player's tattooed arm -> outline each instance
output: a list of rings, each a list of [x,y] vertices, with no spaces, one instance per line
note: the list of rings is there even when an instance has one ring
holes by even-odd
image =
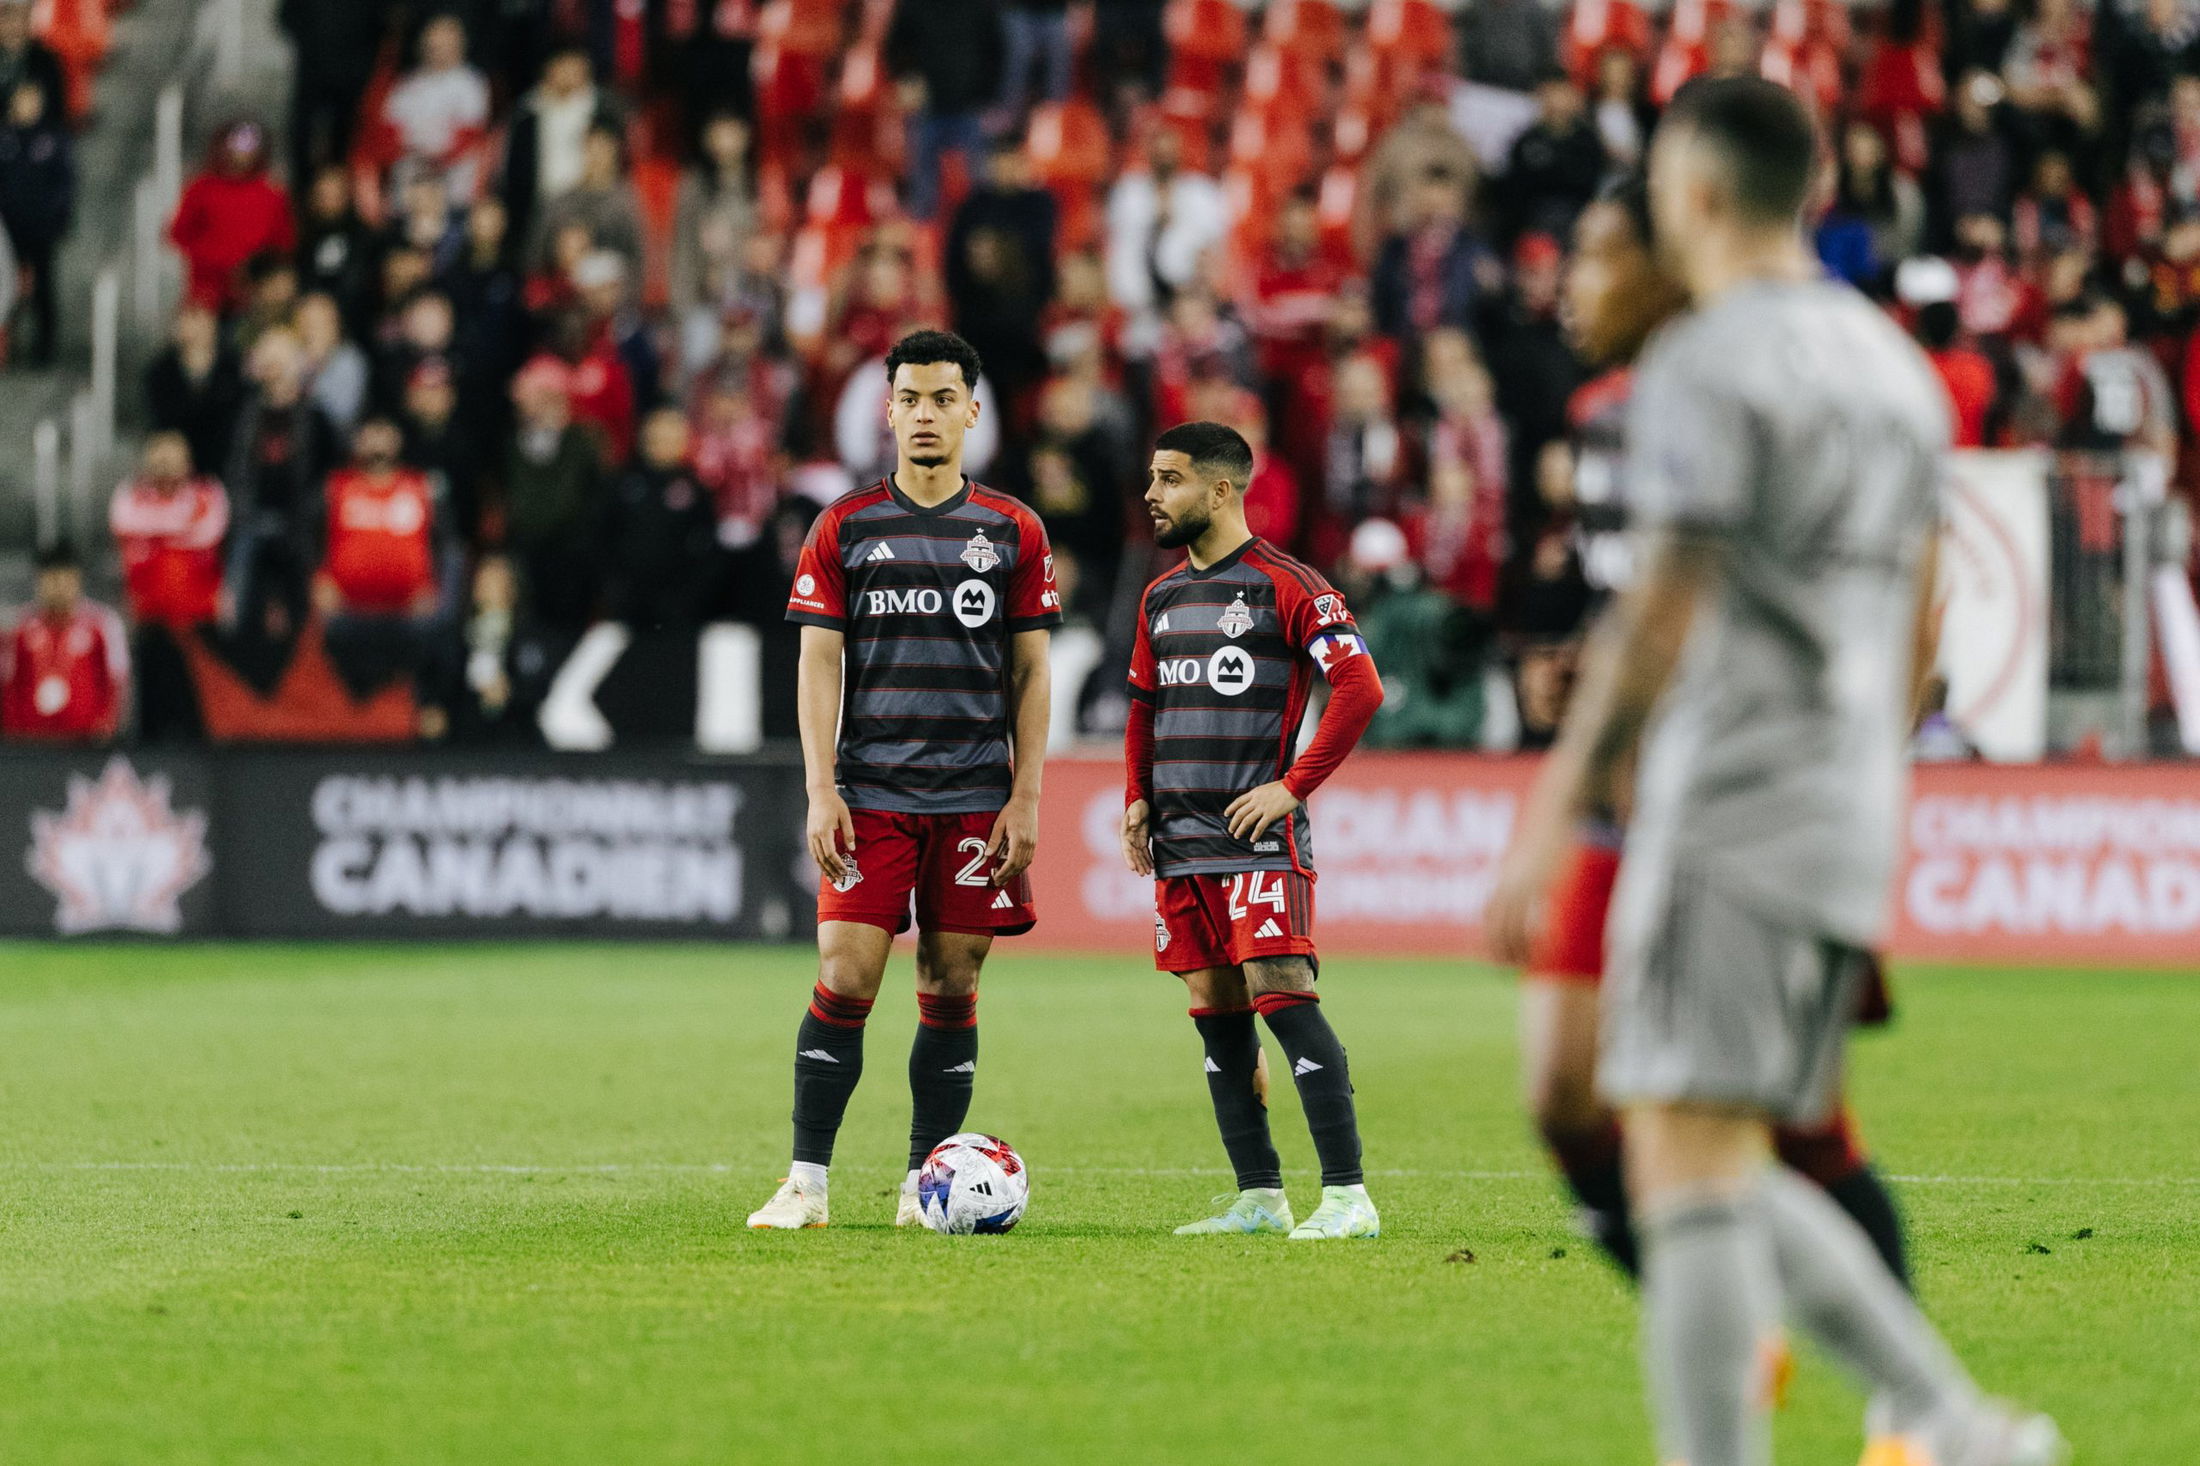
[[[997,818],[988,845],[988,854],[995,862],[991,880],[994,887],[1002,887],[1028,869],[1035,854],[1041,781],[1051,711],[1051,684],[1049,668],[1049,631],[1018,631],[1011,636],[1009,686],[1014,768],[1011,796]]]
[[[1648,546],[1640,578],[1593,630],[1584,653],[1579,683],[1558,739],[1540,772],[1485,908],[1485,928],[1495,957],[1510,964],[1526,961],[1542,919],[1541,902],[1565,853],[1570,830],[1587,811],[1620,807],[1629,793],[1622,786],[1641,736],[1678,663],[1698,607],[1726,575],[1727,545],[1716,535],[1668,530],[1659,533]]]
[[[844,634],[838,630],[806,625],[801,630],[798,676],[798,724],[808,795],[806,833],[810,855],[829,880],[840,882],[846,875],[842,854],[853,854],[855,843],[852,817],[838,791],[835,776],[835,754],[842,689]]]

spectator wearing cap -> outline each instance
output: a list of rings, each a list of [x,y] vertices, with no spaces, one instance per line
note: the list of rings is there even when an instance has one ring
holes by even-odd
[[[316,292],[299,299],[294,315],[294,328],[303,354],[308,396],[339,434],[350,434],[368,408],[371,371],[365,353],[346,336],[341,311],[334,297]]]
[[[173,431],[185,437],[194,464],[225,467],[229,463],[232,435],[245,400],[245,385],[238,354],[222,341],[219,320],[207,305],[187,298],[178,308],[167,347],[145,368],[144,397],[149,424],[156,432]]]
[[[939,211],[943,158],[954,151],[973,173],[984,142],[982,115],[1001,95],[1003,48],[1001,16],[996,0],[897,0],[886,40],[885,59],[902,90],[904,111],[908,116],[907,206],[913,218],[930,222]]]
[[[470,199],[479,180],[479,162],[473,155],[485,136],[490,119],[490,91],[485,77],[467,61],[466,31],[455,15],[443,14],[432,17],[420,33],[418,65],[394,86],[384,102],[382,115],[403,150],[397,174],[401,183],[421,169],[441,174],[454,201]]]
[[[587,142],[590,132],[601,126],[617,129],[620,120],[611,99],[597,86],[587,49],[577,45],[561,45],[549,55],[538,83],[522,99],[512,118],[506,147],[502,193],[521,234],[526,234],[538,208],[580,185],[587,169]]]
[[[631,278],[640,278],[644,234],[639,203],[625,172],[624,138],[616,126],[599,124],[590,128],[584,143],[584,165],[580,181],[557,198],[545,201],[535,214],[529,237],[528,257],[536,271],[551,269],[556,262],[559,237],[575,227],[585,231],[588,249],[609,249],[621,257]]]
[[[403,435],[402,460],[439,482],[437,498],[445,506],[452,536],[462,543],[471,543],[479,532],[481,491],[477,431],[461,420],[459,384],[448,358],[428,357],[414,367],[407,381],[398,420]]]
[[[301,290],[326,293],[336,300],[348,331],[357,334],[370,320],[377,244],[373,234],[356,210],[349,170],[332,164],[312,174],[296,257]]]
[[[572,368],[547,353],[531,360],[517,375],[512,390],[518,417],[503,473],[505,540],[521,573],[523,595],[546,626],[576,637],[593,617],[604,566],[601,530],[605,511],[604,450],[597,430],[574,419]]]
[[[1216,180],[1182,166],[1182,142],[1172,129],[1157,126],[1145,139],[1143,165],[1125,172],[1111,188],[1105,210],[1105,265],[1110,297],[1135,318],[1150,318],[1171,296],[1195,280],[1203,257],[1226,238],[1229,225],[1228,205]]]
[[[233,521],[226,580],[238,620],[248,636],[279,641],[288,637],[306,611],[309,572],[313,562],[312,531],[319,509],[322,479],[338,460],[340,438],[321,410],[306,396],[305,356],[296,335],[286,328],[267,332],[254,347],[250,360],[251,389],[238,420],[225,481],[230,492]]]
[[[203,732],[195,687],[180,640],[218,618],[222,588],[222,543],[229,526],[229,504],[221,483],[210,476],[194,473],[188,442],[179,432],[155,432],[146,442],[139,474],[119,486],[109,505],[109,527],[122,556],[127,610],[134,627],[130,645],[134,665],[139,739],[154,743],[196,740]]]
[[[0,96],[12,96],[19,86],[27,81],[40,87],[52,110],[61,113],[68,95],[66,71],[57,53],[33,33],[33,0],[0,0]]]
[[[53,101],[38,83],[25,80],[9,95],[7,124],[0,128],[0,220],[13,246],[18,268],[28,279],[28,302],[38,345],[24,354],[34,366],[52,365],[59,333],[57,254],[73,222],[77,188],[73,143],[67,128],[56,118]]]
[[[206,167],[184,188],[168,235],[185,260],[190,294],[228,317],[242,308],[247,297],[241,271],[248,262],[267,252],[291,253],[296,239],[288,195],[269,175],[266,132],[256,123],[239,120],[218,133]]]
[[[348,160],[364,97],[382,50],[382,41],[391,8],[389,0],[280,0],[276,18],[291,42],[293,57],[290,120],[290,176],[294,181],[312,178],[323,165],[340,165]]]
[[[698,158],[682,177],[676,204],[669,285],[670,303],[682,322],[729,305],[746,265],[751,238],[760,230],[760,217],[751,174],[751,130],[745,118],[722,112],[711,115],[702,128]]]
[[[112,609],[84,597],[81,563],[66,543],[47,547],[38,555],[34,604],[21,615],[0,657],[0,735],[19,740],[83,744],[111,742],[123,720],[130,682],[127,636],[120,618]]]
[[[610,616],[636,630],[664,630],[688,634],[701,627],[715,592],[714,578],[719,561],[715,505],[691,464],[688,423],[679,409],[664,406],[650,413],[641,427],[639,452],[612,489],[606,530],[609,552],[607,599]]]
[[[1604,145],[1582,93],[1570,74],[1554,64],[1539,77],[1535,90],[1537,119],[1514,141],[1499,192],[1507,239],[1537,229],[1563,238],[1570,230],[1574,219],[1595,194],[1607,168]]]
[[[1387,238],[1377,259],[1372,284],[1376,326],[1384,334],[1410,346],[1423,335],[1444,325],[1472,328],[1502,279],[1502,268],[1467,223],[1465,190],[1448,170],[1434,166],[1423,173],[1414,190],[1407,228]]]

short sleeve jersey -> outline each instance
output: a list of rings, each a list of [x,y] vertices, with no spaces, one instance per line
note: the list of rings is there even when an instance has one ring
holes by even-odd
[[[799,561],[786,615],[790,621],[844,633],[843,692],[835,779],[851,807],[898,813],[977,813],[1000,809],[1011,792],[1010,646],[1013,634],[1059,626],[1062,612],[1045,531],[1037,517],[1019,501],[968,481],[956,495],[936,506],[917,505],[887,479],[839,498],[815,520]]]
[[[1315,571],[1256,537],[1203,571],[1185,561],[1150,584],[1143,595],[1130,672],[1130,694],[1154,707],[1152,846],[1157,873],[1165,877],[1255,871],[1314,873],[1308,814],[1303,805],[1251,844],[1230,835],[1223,811],[1239,795],[1288,772],[1315,675],[1368,652],[1343,597]]]
[[[1643,920],[1676,869],[1686,869],[1753,908],[1844,941],[1866,944],[1881,936],[1906,791],[1911,647],[1922,551],[1936,523],[1949,434],[1944,396],[1927,360],[1879,310],[1844,285],[1764,282],[1739,287],[1661,333],[1637,374],[1628,424],[1627,504],[1637,527],[1721,538],[1729,555],[1722,587],[1701,609],[1642,749],[1621,905]]]

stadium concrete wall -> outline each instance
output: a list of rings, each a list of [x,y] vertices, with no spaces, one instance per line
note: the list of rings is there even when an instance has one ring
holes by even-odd
[[[113,753],[13,750],[0,754],[0,934],[23,937],[584,938],[799,939],[813,929],[815,876],[802,845],[802,776],[792,758],[340,751]],[[1918,769],[1888,944],[1899,958],[2189,966],[2200,949],[2200,765],[1963,765]],[[1481,950],[1481,910],[1535,768],[1532,760],[1370,752],[1351,759],[1313,802],[1319,936],[1325,952],[1466,956]],[[1119,855],[1120,765],[1109,759],[1056,758],[1049,763],[1035,883],[1041,919],[1032,946],[1133,953],[1153,940],[1151,886],[1126,872]]]

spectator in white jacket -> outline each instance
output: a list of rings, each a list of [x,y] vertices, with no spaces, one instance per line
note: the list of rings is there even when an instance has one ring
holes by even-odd
[[[1106,211],[1106,272],[1111,298],[1125,310],[1139,316],[1157,311],[1171,294],[1196,279],[1202,255],[1225,238],[1230,220],[1224,193],[1213,178],[1181,168],[1181,142],[1172,130],[1158,127],[1146,142],[1146,167],[1123,175],[1110,191]]]

